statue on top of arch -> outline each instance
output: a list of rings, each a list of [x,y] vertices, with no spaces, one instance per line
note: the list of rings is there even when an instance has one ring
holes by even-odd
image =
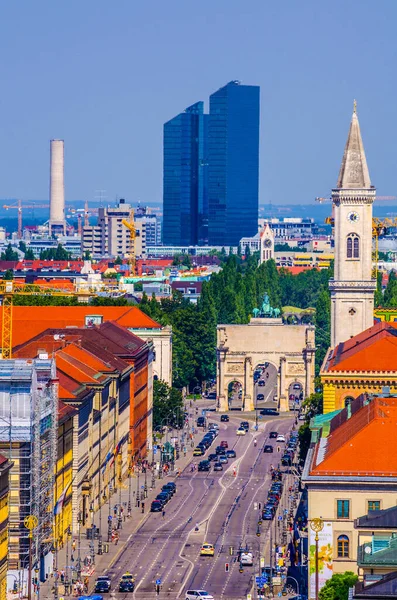
[[[262,305],[260,309],[256,308],[253,311],[254,317],[256,318],[260,317],[261,318],[277,318],[280,316],[281,312],[279,308],[274,308],[271,306],[269,296],[267,292],[265,292],[263,299]]]

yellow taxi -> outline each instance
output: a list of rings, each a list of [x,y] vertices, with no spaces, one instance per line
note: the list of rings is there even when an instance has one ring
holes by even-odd
[[[193,452],[193,456],[201,456],[205,453],[204,452],[201,447],[196,447]]]
[[[201,548],[200,552],[200,556],[214,556],[214,551],[215,553],[214,547],[213,545],[208,543],[204,543]]]

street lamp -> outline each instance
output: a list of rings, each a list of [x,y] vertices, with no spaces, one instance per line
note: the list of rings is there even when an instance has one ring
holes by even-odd
[[[319,532],[323,530],[324,524],[323,520],[320,518],[313,518],[310,523],[310,527],[315,534],[315,600],[318,600],[319,588],[319,579],[318,556],[318,552]]]

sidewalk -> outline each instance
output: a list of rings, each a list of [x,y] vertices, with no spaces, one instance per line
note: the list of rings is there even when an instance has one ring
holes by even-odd
[[[89,578],[89,591],[93,589],[93,584],[97,576],[104,574],[105,569],[110,569],[119,556],[123,551],[131,536],[145,521],[149,517],[151,503],[160,491],[161,487],[168,481],[177,479],[176,472],[183,471],[193,458],[193,450],[203,433],[201,429],[193,435],[193,448],[189,439],[186,445],[187,452],[185,458],[180,450],[180,457],[175,462],[174,472],[170,471],[159,480],[157,471],[155,487],[151,490],[152,478],[152,473],[147,471],[147,496],[144,500],[145,510],[142,514],[141,501],[139,507],[136,506],[136,494],[138,478],[134,473],[131,477],[131,487],[128,478],[123,482],[123,487],[121,491],[121,503],[123,507],[123,516],[122,529],[117,530],[119,537],[118,542],[108,542],[108,514],[113,516],[115,507],[120,505],[120,493],[117,489],[110,499],[110,512],[108,502],[102,506],[101,527],[103,554],[98,556],[98,540],[94,539],[95,557],[95,564]],[[68,550],[68,575],[69,581],[74,578],[78,552],[78,541],[77,536],[72,536],[67,549],[66,545],[58,551],[58,572],[66,572],[66,554]],[[84,567],[84,558],[90,555],[90,541],[86,537],[86,526],[81,530],[81,547],[80,551],[82,571],[82,580],[85,580]],[[54,598],[54,579],[52,575],[47,582],[41,584],[39,594],[40,600],[49,600]],[[58,598],[68,597],[64,592],[64,585],[59,580],[58,593]],[[145,474],[139,473],[139,483],[140,493],[144,490]],[[94,518],[95,526],[99,525],[99,511],[96,511]],[[131,516],[127,518],[127,512],[129,501],[131,505]],[[196,420],[195,406],[189,412],[193,412],[193,423]],[[70,590],[69,597],[73,597],[73,590]],[[72,540],[75,548],[72,553]],[[107,545],[109,551],[104,553]],[[73,560],[70,559],[73,553]]]

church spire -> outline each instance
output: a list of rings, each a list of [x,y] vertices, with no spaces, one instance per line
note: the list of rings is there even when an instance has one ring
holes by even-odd
[[[353,114],[340,170],[337,185],[337,189],[366,189],[371,188],[371,183],[362,140],[359,123],[356,110],[357,104],[354,99]]]

